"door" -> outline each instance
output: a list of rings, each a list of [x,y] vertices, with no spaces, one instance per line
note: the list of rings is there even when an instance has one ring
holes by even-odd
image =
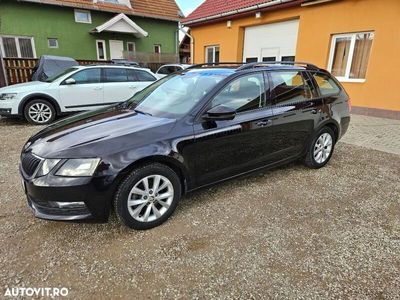
[[[101,81],[101,68],[89,68],[77,72],[72,75],[61,83],[59,87],[59,92],[61,103],[64,107],[66,111],[80,111],[95,108],[103,105],[103,84]],[[68,79],[73,79],[73,81],[69,81]]]
[[[278,161],[292,158],[301,154],[304,150],[306,145],[322,115],[323,102],[322,98],[318,98],[313,86],[311,79],[305,71],[289,70],[291,71],[276,71],[268,73],[270,81],[273,110],[274,115],[273,120],[274,137],[272,145],[274,153],[274,160]]]
[[[241,76],[227,84],[211,101],[207,107],[207,110],[219,105],[227,106],[235,109],[238,113],[233,120],[219,121],[207,121],[200,119],[198,123],[194,125],[195,140],[191,151],[192,159],[195,163],[195,172],[196,184],[201,186],[260,167],[268,163],[270,151],[271,125],[272,109],[266,103],[267,98],[264,77],[261,71],[250,75]]]
[[[275,47],[276,48],[265,48],[261,49],[261,57],[260,61],[263,62],[279,61],[280,59],[280,49]]]
[[[296,51],[297,40],[299,24],[299,19],[287,21],[248,27],[245,28],[244,46],[243,55],[243,61],[252,62],[273,61],[274,59],[278,61],[283,60],[292,60],[295,55]]]
[[[123,41],[117,40],[111,40],[109,41],[110,47],[110,53],[111,59],[121,59],[125,58],[123,56],[124,47],[123,49]]]
[[[114,67],[112,68],[103,68],[104,93],[104,104],[109,105],[114,103],[121,102],[127,100],[133,96],[135,92],[135,88],[137,88],[134,83],[129,81],[128,77],[127,68],[120,68]]]

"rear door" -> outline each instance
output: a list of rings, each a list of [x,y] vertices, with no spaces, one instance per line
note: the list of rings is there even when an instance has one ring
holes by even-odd
[[[314,129],[320,121],[323,107],[323,99],[317,95],[312,81],[307,72],[300,70],[284,70],[280,71],[271,71],[267,73],[270,81],[274,119],[273,117],[274,138],[272,144],[274,151],[274,160],[277,161],[288,159],[300,155],[304,150],[306,144],[313,133]]]
[[[101,72],[100,68],[89,68],[77,72],[66,79],[70,78],[75,80],[75,84],[67,84],[65,79],[59,86],[59,93],[61,105],[65,108],[66,111],[81,111],[95,108],[103,105],[104,96],[103,93],[103,84],[101,81]]]
[[[103,68],[104,95],[104,104],[109,105],[115,103],[124,101],[132,97],[135,92],[134,87],[134,83],[128,80],[128,75],[127,68],[118,68],[114,67],[112,68]]]

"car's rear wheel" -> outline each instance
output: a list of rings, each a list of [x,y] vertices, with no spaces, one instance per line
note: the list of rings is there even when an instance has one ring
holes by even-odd
[[[335,137],[334,133],[332,129],[328,127],[324,127],[316,133],[310,144],[304,161],[306,166],[312,168],[320,168],[326,165],[329,161],[333,153],[335,144]]]
[[[114,203],[114,207],[118,217],[122,223],[131,228],[140,230],[149,229],[160,225],[166,221],[174,211],[181,197],[181,184],[178,176],[170,167],[157,163],[153,163],[141,167],[132,171],[130,175],[122,182],[115,196]]]
[[[24,109],[24,116],[27,121],[32,124],[39,125],[45,125],[53,122],[56,116],[56,112],[53,105],[49,101],[42,99],[36,99],[27,103]]]

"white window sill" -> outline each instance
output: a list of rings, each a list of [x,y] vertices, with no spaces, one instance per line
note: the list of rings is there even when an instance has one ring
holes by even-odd
[[[342,78],[338,77],[337,79],[339,82],[348,83],[365,83],[366,81],[366,79],[356,79],[346,78]]]

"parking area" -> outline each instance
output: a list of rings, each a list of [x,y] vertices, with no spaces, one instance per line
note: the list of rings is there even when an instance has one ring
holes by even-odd
[[[149,231],[134,231],[121,226],[113,216],[108,224],[48,222],[34,218],[26,204],[18,173],[19,152],[26,139],[40,128],[16,120],[0,119],[0,129],[2,134],[0,166],[0,244],[0,285],[4,292],[7,287],[67,287],[70,298],[93,299],[128,297],[138,299],[208,299],[212,297],[226,299],[257,299],[264,298],[289,299],[393,299],[398,297],[400,290],[400,158],[399,148],[400,124],[395,121],[354,116],[348,134],[337,146],[333,158],[326,168],[311,171],[298,163],[227,182],[186,196],[171,219],[163,225]],[[376,138],[364,137],[368,132]]]

